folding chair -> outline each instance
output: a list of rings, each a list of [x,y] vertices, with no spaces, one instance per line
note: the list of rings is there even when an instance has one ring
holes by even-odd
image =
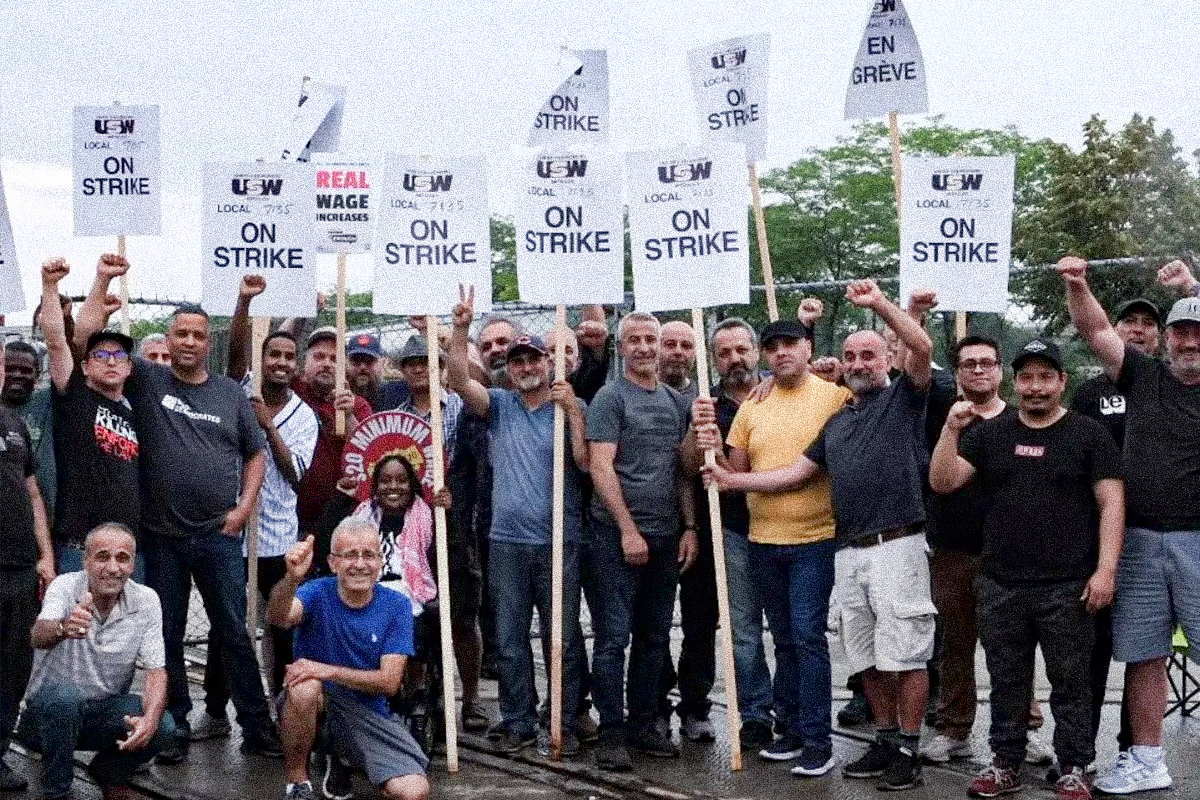
[[[1190,671],[1189,656],[1189,643],[1184,633],[1180,628],[1176,628],[1172,642],[1172,651],[1169,657],[1167,673],[1172,695],[1164,716],[1168,716],[1178,710],[1182,716],[1189,717],[1200,705],[1200,679]]]

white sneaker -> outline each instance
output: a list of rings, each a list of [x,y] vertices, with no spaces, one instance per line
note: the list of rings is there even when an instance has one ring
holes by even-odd
[[[1159,760],[1157,764],[1147,765],[1130,752],[1120,752],[1112,769],[1097,777],[1094,784],[1095,788],[1107,794],[1129,794],[1142,791],[1170,788],[1173,783],[1164,761]]]
[[[715,742],[716,738],[714,726],[708,718],[697,718],[689,715],[684,718],[681,728],[684,737],[693,742],[708,743]]]
[[[229,736],[231,732],[231,724],[227,717],[214,717],[202,710],[195,718],[195,722],[191,724],[188,737],[192,741],[201,741]]]
[[[968,758],[973,755],[973,751],[968,740],[960,740],[944,734],[938,733],[924,744],[921,749],[921,757],[925,760],[932,763],[945,763],[954,758]]]
[[[1034,765],[1049,765],[1055,763],[1055,754],[1052,746],[1033,731],[1028,731],[1025,762]]]

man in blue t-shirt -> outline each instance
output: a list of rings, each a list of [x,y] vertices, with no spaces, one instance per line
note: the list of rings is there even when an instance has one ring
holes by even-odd
[[[495,618],[502,732],[495,749],[512,754],[535,742],[538,720],[529,636],[533,609],[537,607],[546,669],[550,672],[550,623],[552,616],[551,567],[555,404],[563,407],[567,425],[563,520],[563,700],[564,718],[563,755],[575,755],[580,747],[573,729],[579,694],[579,664],[584,652],[575,622],[579,613],[579,535],[581,523],[580,474],[589,468],[583,405],[566,380],[552,383],[549,351],[540,336],[518,335],[507,347],[506,368],[512,389],[488,389],[469,376],[468,335],[473,313],[473,288],[454,309],[454,327],[448,359],[449,383],[473,414],[487,419],[493,477],[492,506],[487,577]],[[540,746],[549,753],[549,739],[543,730]]]
[[[308,774],[308,760],[322,715],[337,750],[362,769],[385,797],[396,800],[424,800],[430,789],[425,773],[429,761],[400,719],[390,713],[386,699],[400,690],[407,657],[414,654],[411,604],[402,594],[377,584],[382,556],[378,529],[368,521],[348,517],[333,532],[329,565],[334,575],[300,585],[312,565],[314,538],[309,536],[286,553],[287,575],[273,587],[266,612],[269,623],[296,631],[295,662],[287,667],[280,717],[285,756],[286,800],[316,800]]]

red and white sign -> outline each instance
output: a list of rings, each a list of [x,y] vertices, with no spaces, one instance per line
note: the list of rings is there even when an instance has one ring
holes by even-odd
[[[343,475],[354,475],[359,481],[357,496],[360,502],[368,499],[375,468],[384,457],[395,454],[405,457],[413,466],[422,486],[423,497],[427,503],[432,503],[433,493],[433,442],[432,429],[428,422],[413,414],[393,410],[375,414],[360,422],[348,438],[342,457]]]

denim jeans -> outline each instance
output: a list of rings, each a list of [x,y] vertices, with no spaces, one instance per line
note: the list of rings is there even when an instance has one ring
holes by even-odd
[[[812,544],[792,545],[751,544],[750,564],[757,579],[776,651],[775,695],[789,732],[802,738],[806,746],[831,751],[831,719],[832,685],[830,658],[825,632],[834,577],[835,540],[830,539]]]
[[[628,723],[631,728],[647,728],[652,726],[656,709],[663,662],[667,656],[678,576],[678,542],[675,536],[647,538],[649,553],[648,562],[640,567],[626,564],[618,528],[593,521],[591,551],[597,602],[591,609],[595,639],[593,653],[593,692],[602,727],[611,728],[623,723],[623,694],[628,708]],[[625,651],[632,638],[626,681]]]
[[[549,545],[522,544],[493,540],[489,544],[488,582],[495,615],[496,666],[499,676],[499,702],[502,726],[517,733],[530,734],[534,732],[538,718],[530,637],[533,609],[537,607],[543,656],[547,677],[550,673],[552,596],[551,573],[551,549]],[[579,550],[577,542],[564,542],[563,561],[563,730],[572,730],[579,701],[579,687],[582,640],[576,634],[579,615]]]
[[[214,642],[220,649],[239,723],[245,736],[259,736],[273,730],[256,655],[246,630],[246,591],[241,537],[224,536],[219,531],[191,536],[171,537],[152,535],[143,537],[148,585],[158,593],[161,602],[168,682],[168,710],[180,732],[188,730],[187,715],[192,708],[184,659],[183,641],[187,623],[191,582],[195,581],[210,622],[210,647]]]
[[[756,577],[752,577],[750,559],[751,545],[747,536],[726,528],[724,538],[731,626],[733,630],[733,644],[739,711],[743,721],[756,721],[768,726],[772,724],[771,714],[774,702],[770,671],[765,656],[764,640],[763,609]]]
[[[172,717],[164,712],[155,734],[145,748],[128,752],[119,750],[116,745],[127,736],[129,729],[124,720],[125,715],[141,715],[143,699],[134,693],[89,700],[76,686],[46,684],[28,700],[21,722],[21,737],[42,753],[42,788],[44,797],[60,797],[69,794],[74,777],[74,754],[76,750],[98,751],[89,770],[102,786],[124,785],[140,764],[149,760],[172,741],[175,732]]]

